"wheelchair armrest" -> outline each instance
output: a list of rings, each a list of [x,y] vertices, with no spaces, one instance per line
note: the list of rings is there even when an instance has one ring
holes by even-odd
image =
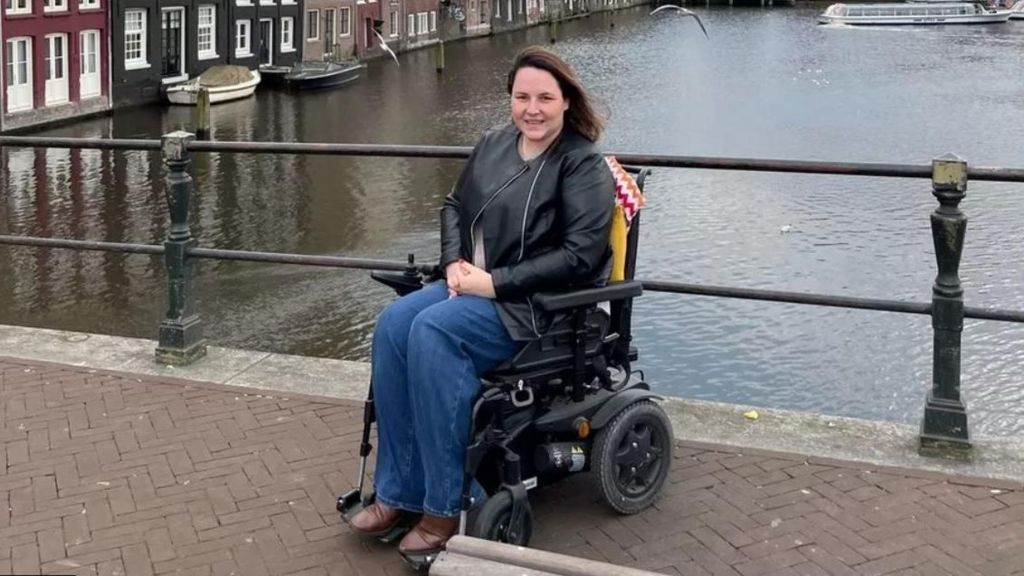
[[[423,287],[423,278],[419,273],[413,274],[409,274],[405,272],[389,271],[371,271],[371,278],[376,281],[385,285],[393,289],[400,297],[416,291]]]
[[[634,280],[613,282],[601,287],[583,289],[575,291],[562,293],[535,293],[533,300],[542,311],[551,312],[595,304],[606,301],[622,300],[639,296],[643,291],[641,282]]]

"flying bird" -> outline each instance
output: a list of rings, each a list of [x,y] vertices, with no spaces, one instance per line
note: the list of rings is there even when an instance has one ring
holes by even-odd
[[[695,18],[701,29],[707,38],[709,38],[707,31],[702,21],[698,15],[692,11],[680,6],[668,4],[661,6],[650,12],[650,16],[666,10],[673,10],[684,16],[690,16]]]
[[[391,56],[394,60],[396,64],[400,66],[398,59],[396,55],[388,45],[380,34],[376,30],[372,30],[375,35],[378,39],[380,43],[383,50]]]

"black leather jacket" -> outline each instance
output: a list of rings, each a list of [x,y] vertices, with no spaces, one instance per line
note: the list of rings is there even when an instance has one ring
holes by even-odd
[[[614,204],[614,179],[602,156],[594,144],[567,127],[549,149],[530,166],[520,158],[517,146],[519,131],[512,125],[486,133],[476,146],[451,194],[447,197],[441,211],[441,269],[460,258],[471,261],[474,252],[472,226],[478,219],[483,235],[486,257],[486,268],[492,275],[500,318],[512,337],[519,341],[537,338],[548,329],[555,318],[536,309],[531,300],[533,293],[594,285],[606,280],[610,264],[609,234]]]

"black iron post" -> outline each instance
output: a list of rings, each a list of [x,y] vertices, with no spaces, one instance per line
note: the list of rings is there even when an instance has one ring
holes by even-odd
[[[944,456],[965,459],[971,456],[966,405],[960,396],[961,361],[961,337],[964,315],[963,291],[958,272],[964,241],[967,219],[958,206],[966,194],[967,178],[967,163],[954,155],[946,155],[933,161],[932,192],[941,205],[930,215],[938,272],[933,288],[932,307],[932,320],[934,336],[933,351],[933,385],[927,396],[920,437],[920,453],[925,455]]]
[[[190,160],[188,146],[195,136],[191,133],[176,131],[162,137],[162,156],[167,168],[166,195],[170,216],[170,229],[164,245],[169,297],[167,316],[160,324],[156,359],[159,363],[182,365],[189,364],[206,355],[206,342],[203,336],[202,324],[195,303],[194,288],[197,271],[197,260],[188,257],[187,250],[197,242],[191,237],[188,222],[190,197],[192,192],[192,179],[187,171]]]

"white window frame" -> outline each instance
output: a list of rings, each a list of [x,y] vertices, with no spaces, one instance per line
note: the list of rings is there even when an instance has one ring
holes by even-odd
[[[305,36],[306,42],[316,42],[320,40],[320,9],[309,9],[306,12],[305,24],[306,22],[306,32]],[[314,17],[312,21],[315,25],[311,25],[310,17]],[[315,35],[311,35],[315,30]]]
[[[63,82],[63,94],[61,98],[53,99],[48,99],[49,93],[47,92],[44,97],[44,106],[50,106],[66,104],[70,101],[70,88],[69,35],[65,33],[52,33],[44,36],[44,87],[48,88],[46,84],[56,79],[48,77],[54,69],[53,60],[55,59],[50,50],[54,44],[53,40],[60,40],[61,49],[60,64],[57,70],[60,74],[60,78]]]
[[[407,37],[413,37],[417,35],[416,28],[416,15],[410,12],[407,16],[407,28],[406,33]]]
[[[102,95],[102,83],[103,61],[101,57],[101,51],[102,49],[100,44],[101,34],[98,29],[84,29],[79,32],[79,97],[82,99],[98,97]],[[86,61],[87,52],[85,49],[85,39],[87,36],[95,39],[94,53],[91,54],[95,60],[95,72],[91,73],[96,75],[97,79],[97,90],[93,93],[85,93],[83,86],[84,86],[83,77],[90,73],[85,72],[87,68]]]
[[[253,4],[252,0],[236,0],[235,3],[236,6],[252,6]]]
[[[429,24],[428,16],[427,12],[421,12],[417,14],[418,18],[417,28],[421,34],[428,34]]]
[[[389,37],[398,37],[400,33],[399,28],[399,11],[391,11],[389,14]]]
[[[27,14],[31,14],[33,1],[31,0],[5,0],[4,10],[7,15]],[[10,7],[8,7],[8,3],[10,3]]]
[[[64,12],[68,11],[68,4],[67,0],[43,0],[43,13]]]
[[[283,17],[281,20],[281,40],[280,51],[283,53],[295,51],[294,42],[294,17]]]
[[[296,0],[281,0],[280,4],[283,5],[294,5],[297,3]]]
[[[262,5],[271,5],[269,6],[275,5],[275,4],[274,0],[259,0],[259,4]]]
[[[274,58],[274,51],[272,47],[274,24],[274,18],[260,18],[257,22],[257,29],[261,38],[268,48],[268,62],[262,62],[262,54],[258,48],[256,53],[257,59],[257,65],[265,65],[272,66]],[[269,23],[269,39],[266,39],[262,39],[263,30],[263,23]]]
[[[199,60],[215,59],[220,57],[217,53],[217,7],[213,4],[204,4],[197,7],[197,56]],[[201,45],[204,28],[208,28],[209,38],[209,48],[203,49]],[[204,26],[204,11],[210,10],[210,19],[208,24]]]
[[[437,11],[429,11],[429,31],[433,33],[437,30]]]
[[[147,44],[148,40],[148,10],[139,8],[132,8],[124,10],[124,20],[125,24],[124,35],[124,60],[125,70],[132,70],[149,68]],[[139,34],[139,56],[129,59],[128,50],[129,34]],[[141,25],[138,31],[133,30],[129,31],[128,26],[129,14],[134,14],[136,13],[141,16]]]
[[[34,84],[33,37],[22,36],[5,39],[4,48],[5,54],[3,63],[4,69],[4,101],[6,108],[0,112],[11,113],[34,109]],[[13,49],[13,45],[24,41],[26,46],[25,55],[25,80],[18,86],[27,86],[26,90],[29,95],[27,104],[15,108],[11,107],[10,93],[7,84],[10,80],[10,75],[7,69],[10,61],[18,53]]]
[[[161,26],[163,13],[169,13],[176,12],[181,14],[179,37],[180,48],[182,52],[180,58],[180,66],[177,74],[173,76],[161,77],[161,84],[170,84],[186,80],[188,80],[186,55],[187,55],[186,35],[188,28],[186,17],[186,8],[183,6],[175,6],[171,7],[161,7]],[[161,51],[161,58],[164,56]]]
[[[96,9],[100,8],[100,0],[79,0],[78,6],[80,10],[87,10]]]
[[[496,0],[494,3],[495,8],[493,18],[496,19],[500,19],[501,17],[501,0]]]
[[[340,7],[338,14],[338,37],[350,37],[352,34],[352,28],[351,7]],[[344,23],[345,33],[341,33],[342,27],[342,23]]]
[[[248,19],[240,19],[235,21],[235,48],[234,53],[236,57],[247,57],[252,56],[252,21]],[[240,41],[244,39],[244,46],[241,46]]]

